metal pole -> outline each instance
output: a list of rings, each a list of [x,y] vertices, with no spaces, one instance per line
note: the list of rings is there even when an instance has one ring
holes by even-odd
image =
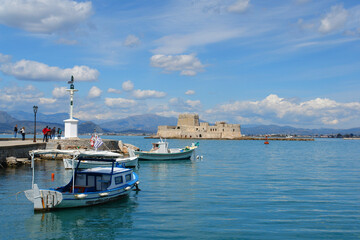
[[[34,137],[33,142],[36,142],[36,111],[34,114]]]

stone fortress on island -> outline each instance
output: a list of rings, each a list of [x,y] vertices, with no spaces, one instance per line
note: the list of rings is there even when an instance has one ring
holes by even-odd
[[[228,124],[225,122],[220,121],[215,123],[215,125],[211,125],[206,122],[199,122],[199,114],[179,114],[177,126],[158,126],[158,131],[156,137],[167,138],[187,138],[210,139],[235,139],[241,137],[241,133],[240,124]]]

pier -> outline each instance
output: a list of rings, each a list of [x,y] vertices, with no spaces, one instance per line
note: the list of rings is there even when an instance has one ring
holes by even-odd
[[[47,144],[40,141],[36,142],[33,142],[33,139],[28,139],[24,141],[23,141],[19,139],[7,139],[5,138],[0,140],[0,162],[1,166],[7,165],[6,164],[6,158],[10,157],[21,158],[29,158],[29,151],[37,149],[45,149]]]

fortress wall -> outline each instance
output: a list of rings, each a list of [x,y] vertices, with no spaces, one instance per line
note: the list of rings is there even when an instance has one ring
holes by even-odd
[[[230,139],[237,138],[241,137],[241,133],[240,124],[228,124],[222,121],[216,122],[215,125],[211,125],[208,123],[199,123],[199,118],[198,114],[180,114],[178,120],[178,126],[159,126],[157,136],[165,138],[225,138]]]
[[[178,122],[177,126],[199,126],[199,115],[197,114],[180,114],[178,118]]]

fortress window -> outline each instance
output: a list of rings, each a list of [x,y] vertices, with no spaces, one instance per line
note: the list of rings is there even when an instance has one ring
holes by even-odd
[[[200,133],[199,135],[200,139],[202,136]]]
[[[179,125],[177,128],[178,129],[180,129]]]
[[[224,129],[222,129],[223,131],[224,133]]]
[[[235,132],[235,129],[233,129],[233,132]]]

